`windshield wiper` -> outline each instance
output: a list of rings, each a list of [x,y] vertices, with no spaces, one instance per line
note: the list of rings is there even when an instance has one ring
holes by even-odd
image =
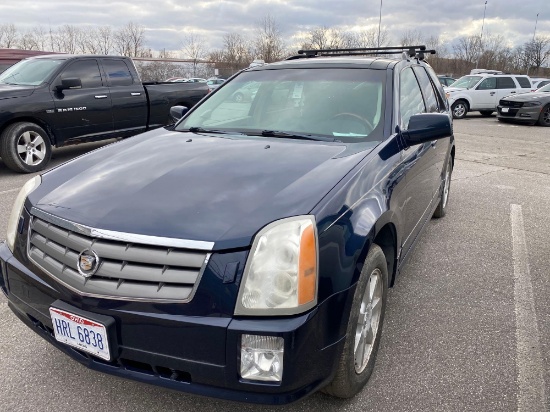
[[[261,130],[261,136],[267,137],[284,138],[297,139],[308,140],[321,141],[338,142],[342,142],[335,138],[327,137],[318,135],[295,133],[297,132],[288,132],[273,130]]]
[[[225,130],[211,129],[207,129],[200,127],[191,127],[187,130],[179,130],[184,132],[188,131],[192,133],[207,133],[218,134],[239,135],[243,135],[243,133],[239,132],[234,132]]]

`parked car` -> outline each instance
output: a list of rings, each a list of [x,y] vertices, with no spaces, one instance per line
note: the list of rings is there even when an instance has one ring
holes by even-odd
[[[207,84],[209,88],[210,92],[214,90],[224,83],[225,80],[223,79],[211,79],[207,81]]]
[[[511,121],[532,124],[537,124],[541,126],[550,126],[550,83],[533,93],[516,95],[514,96],[510,95],[500,100],[498,107],[497,117],[499,121]]]
[[[232,101],[239,103],[252,101],[255,97],[259,87],[260,87],[260,83],[254,81],[250,81],[240,87],[232,93],[231,98]]]
[[[170,107],[177,104],[191,107],[209,92],[206,84],[142,83],[131,59],[118,56],[104,56],[62,55],[58,54],[28,58],[12,66],[0,75],[0,156],[7,167],[18,172],[28,173],[40,171],[46,167],[51,157],[52,146],[58,147],[76,142],[95,141],[115,137],[126,137],[168,124]]]
[[[185,81],[192,83],[207,83],[207,80],[203,78],[189,78]]]
[[[349,57],[322,57],[323,50],[307,51],[286,61],[245,69],[185,114],[177,125],[151,131],[81,156],[27,182],[16,199],[9,221],[6,243],[0,244],[0,288],[8,297],[10,309],[37,334],[74,359],[95,370],[187,392],[246,402],[286,404],[319,389],[338,397],[349,398],[361,390],[372,373],[382,331],[388,291],[404,267],[430,218],[446,215],[455,151],[451,117],[441,86],[432,68],[423,60],[425,49],[394,48],[400,58],[358,57],[358,49],[349,50]],[[238,107],[231,100],[235,92],[253,82],[258,86],[254,100]]]
[[[456,79],[449,76],[441,75],[439,75],[437,76],[440,82],[444,87],[452,85],[456,80]]]
[[[463,76],[449,87],[445,88],[447,98],[454,118],[459,119],[463,118],[471,111],[478,111],[484,116],[489,116],[495,111],[499,101],[505,96],[512,94],[526,93],[531,91],[531,82],[528,76],[485,73]]]
[[[539,78],[535,79],[531,78],[532,84],[532,90],[533,92],[548,84],[550,84],[550,79],[543,78]]]

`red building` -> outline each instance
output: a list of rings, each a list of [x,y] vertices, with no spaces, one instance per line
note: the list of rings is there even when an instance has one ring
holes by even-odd
[[[0,49],[0,73],[12,65],[25,58],[34,56],[39,55],[49,54],[53,54],[53,52],[49,52],[32,50],[8,49]]]

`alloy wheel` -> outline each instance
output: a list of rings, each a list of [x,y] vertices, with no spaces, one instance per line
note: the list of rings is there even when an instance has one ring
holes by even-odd
[[[46,145],[42,136],[38,133],[34,131],[23,132],[17,141],[17,152],[21,160],[26,164],[30,166],[34,166],[41,163],[46,155]]]

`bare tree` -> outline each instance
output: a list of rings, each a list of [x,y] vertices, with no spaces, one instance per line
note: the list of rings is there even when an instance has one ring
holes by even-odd
[[[550,37],[546,36],[539,36],[528,42],[523,45],[525,58],[524,59],[527,64],[528,70],[532,73],[536,73],[541,67],[547,63],[550,57]]]
[[[13,23],[8,23],[0,25],[0,47],[5,48],[10,48],[14,47],[17,41],[18,33],[16,28]]]
[[[182,43],[182,49],[184,53],[184,57],[188,58],[193,60],[193,77],[197,77],[197,67],[200,61],[206,57],[207,53],[204,40],[201,36],[194,32],[190,32],[190,33],[186,35]]]
[[[257,27],[256,36],[254,42],[254,51],[255,57],[263,60],[268,63],[280,60],[285,57],[285,43],[277,22],[272,16],[268,14],[257,23]]]
[[[119,54],[130,57],[143,57],[148,54],[145,48],[145,28],[137,23],[130,22],[114,33],[114,48]]]
[[[424,38],[424,36],[420,30],[413,29],[415,30],[406,30],[402,35],[400,41],[400,45],[403,46],[410,46],[421,45],[425,43]]]
[[[250,47],[248,46],[249,42],[239,33],[233,32],[225,35],[223,40],[224,42],[224,46],[222,52],[223,59],[222,60],[229,68],[233,72],[239,70],[248,66],[253,59]]]

